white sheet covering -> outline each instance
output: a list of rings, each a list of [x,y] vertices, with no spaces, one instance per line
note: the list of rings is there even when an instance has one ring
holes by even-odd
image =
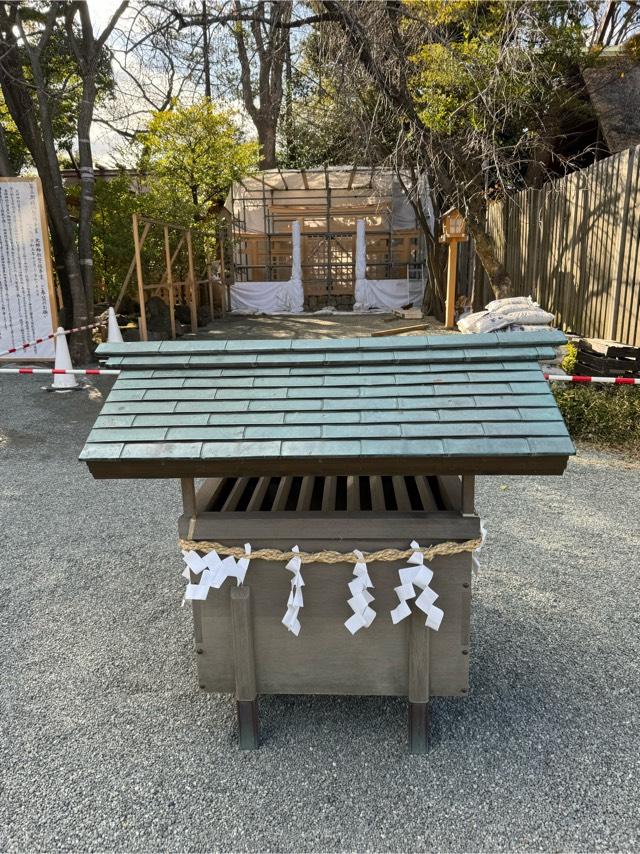
[[[420,280],[394,279],[376,280],[362,279],[356,281],[354,311],[365,311],[373,309],[384,309],[388,310],[399,309],[409,303],[420,306],[424,289],[424,283]]]
[[[301,226],[299,221],[294,221],[292,225],[292,267],[291,278],[284,282],[235,282],[230,289],[232,311],[259,312],[268,314],[285,312],[290,313],[302,313],[304,306],[304,292],[302,282],[301,247]]]
[[[302,313],[304,305],[304,294],[301,282],[292,279],[284,282],[236,282],[230,287],[231,305],[231,311],[261,312],[268,314],[283,312],[292,313]]]
[[[354,311],[359,312],[375,309],[384,309],[389,310],[398,309],[410,303],[414,305],[421,305],[424,291],[424,282],[420,280],[398,279],[372,280],[366,278],[366,228],[364,219],[358,219],[356,225],[355,294]]]

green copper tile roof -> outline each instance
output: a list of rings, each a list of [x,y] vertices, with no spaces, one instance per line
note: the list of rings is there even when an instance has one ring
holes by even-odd
[[[560,473],[574,448],[537,361],[554,357],[554,346],[565,341],[563,334],[546,330],[539,333],[509,333],[353,339],[301,339],[155,342],[103,345],[97,350],[108,366],[122,369],[80,456],[97,477],[142,476],[146,477],[286,474],[493,473]]]

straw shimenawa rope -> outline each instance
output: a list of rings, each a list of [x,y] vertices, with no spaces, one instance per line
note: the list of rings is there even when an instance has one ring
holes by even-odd
[[[445,556],[474,551],[482,545],[482,538],[477,538],[459,543],[449,541],[425,548],[400,550],[392,548],[363,553],[365,562],[388,562],[405,560],[417,551],[421,551],[427,561],[437,556]],[[351,552],[345,553],[329,550],[312,553],[287,551],[282,551],[275,549],[259,549],[251,551],[250,560],[287,561],[296,556],[301,558],[302,563],[322,563],[326,564],[357,563],[359,559]],[[213,541],[200,541],[180,539],[179,544],[184,551],[196,550],[205,553],[213,551],[239,558],[247,556],[243,547],[229,547]]]

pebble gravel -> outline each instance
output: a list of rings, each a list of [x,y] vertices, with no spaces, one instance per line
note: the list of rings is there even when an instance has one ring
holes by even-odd
[[[105,377],[70,395],[47,394],[33,378],[3,377],[0,390],[0,852],[63,851],[278,851],[636,851],[640,845],[639,665],[640,657],[640,465],[620,457],[582,450],[562,478],[490,477],[478,479],[478,508],[490,529],[482,569],[474,584],[471,692],[467,699],[434,699],[431,752],[424,758],[406,754],[406,702],[389,698],[261,697],[262,747],[253,753],[238,751],[233,699],[198,691],[189,608],[181,609],[181,563],[176,546],[179,488],[176,481],[94,481],[77,457],[110,384]]]

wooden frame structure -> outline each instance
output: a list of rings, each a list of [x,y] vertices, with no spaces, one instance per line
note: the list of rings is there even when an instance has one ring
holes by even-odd
[[[357,167],[326,167],[322,169],[284,171],[279,169],[260,173],[238,182],[232,187],[226,206],[232,213],[231,234],[234,244],[234,281],[286,281],[291,269],[291,223],[301,220],[302,246],[302,279],[305,297],[353,295],[355,283],[356,220],[365,219],[367,226],[367,277],[373,279],[422,278],[424,261],[423,236],[391,170],[362,169]],[[404,209],[404,220],[398,221],[398,208]]]
[[[175,315],[176,297],[181,297],[182,302],[189,307],[192,334],[197,332],[198,321],[199,289],[204,286],[211,317],[214,318],[214,288],[222,283],[213,275],[212,264],[207,263],[204,278],[196,278],[192,229],[170,223],[139,216],[135,213],[131,216],[134,241],[134,255],[115,304],[117,313],[135,272],[140,307],[139,326],[141,340],[148,340],[146,309],[147,294],[155,296],[165,293],[170,315],[172,340],[176,340],[176,320]],[[153,227],[160,228],[162,236],[162,253],[164,270],[158,283],[146,283],[142,255],[142,249]],[[182,253],[186,255],[186,278],[176,279],[174,271]],[[228,305],[226,290],[221,288],[221,306],[224,315]]]

